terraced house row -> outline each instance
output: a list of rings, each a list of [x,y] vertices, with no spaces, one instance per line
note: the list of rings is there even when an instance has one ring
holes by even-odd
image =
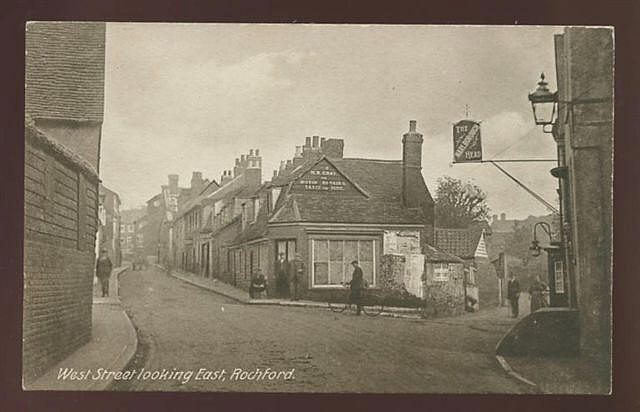
[[[236,159],[233,170],[224,171],[219,182],[211,181],[200,192],[183,203],[171,220],[171,246],[167,257],[177,269],[220,280],[246,290],[251,279],[259,270],[267,279],[267,295],[278,296],[276,273],[292,271],[294,259],[302,263],[301,295],[306,299],[325,300],[342,291],[342,285],[350,280],[352,269],[350,262],[358,260],[370,287],[420,298],[434,291],[453,297],[458,308],[463,308],[467,294],[478,297],[476,277],[491,277],[489,285],[497,284],[496,272],[485,271],[477,274],[476,251],[484,251],[484,231],[459,233],[435,228],[433,200],[421,172],[423,136],[417,132],[415,121],[411,121],[407,132],[397,142],[402,145],[402,160],[386,160],[344,157],[344,139],[307,137],[303,145],[297,146],[294,157],[282,162],[269,181],[262,181],[262,159],[257,148]],[[453,235],[459,242],[450,242]]]

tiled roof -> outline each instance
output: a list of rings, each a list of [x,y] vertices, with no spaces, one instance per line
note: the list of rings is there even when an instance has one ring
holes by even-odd
[[[465,263],[462,259],[454,255],[442,251],[437,249],[430,245],[426,244],[424,249],[425,259],[430,262],[438,262],[461,263]]]
[[[402,199],[402,161],[395,161],[364,159],[350,159],[327,159],[362,195],[337,196],[329,197],[325,194],[313,193],[290,193],[289,187],[284,194],[285,198],[275,209],[283,209],[276,212],[270,221],[276,223],[297,221],[343,223],[377,223],[400,224],[425,224],[425,217],[422,209],[411,209],[404,207]],[[290,177],[289,182],[300,178],[309,170],[310,166],[295,169]],[[428,201],[433,201],[427,188],[423,181],[425,197]],[[280,179],[279,184],[286,183]],[[316,163],[326,158],[320,158]],[[297,213],[293,208],[297,206]]]
[[[268,216],[266,212],[266,208],[261,208],[261,209],[257,217],[256,221],[249,225],[242,231],[235,238],[232,243],[235,244],[239,244],[264,237],[267,231],[268,220]]]
[[[105,41],[105,23],[95,22],[31,22],[26,27],[26,59],[25,74],[26,78],[25,109],[34,119],[52,119],[102,122],[104,107]]]
[[[475,251],[475,245],[472,244],[470,233],[467,229],[451,229],[435,228],[435,245],[438,249],[462,258],[472,258]]]
[[[483,232],[487,235],[491,233],[486,223],[478,223],[466,229],[436,228],[434,233],[435,237],[435,247],[443,251],[465,259],[473,258],[477,247]]]

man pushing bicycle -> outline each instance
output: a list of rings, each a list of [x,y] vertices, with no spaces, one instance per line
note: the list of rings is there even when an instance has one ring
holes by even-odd
[[[365,286],[362,269],[360,267],[357,260],[351,262],[354,268],[351,281],[346,283],[350,286],[350,303],[355,304],[357,308],[356,315],[360,315],[362,308],[362,292]]]

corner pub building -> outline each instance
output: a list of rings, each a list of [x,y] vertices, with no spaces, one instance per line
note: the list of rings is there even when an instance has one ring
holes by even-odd
[[[302,299],[326,300],[343,290],[342,284],[350,281],[353,269],[350,262],[358,259],[368,285],[377,289],[405,289],[415,296],[423,297],[423,283],[430,280],[423,277],[429,258],[424,253],[428,244],[433,245],[434,219],[434,203],[421,173],[423,135],[416,131],[416,122],[411,120],[409,130],[402,138],[402,160],[387,160],[343,158],[343,139],[306,138],[305,146],[296,148],[296,156],[283,164],[270,182],[263,184],[246,204],[251,206],[250,218],[243,217],[242,229],[230,245],[228,267],[234,285],[247,289],[252,275],[259,268],[267,278],[269,296],[276,296],[276,273],[281,266],[291,271],[293,260],[298,253],[304,265],[303,274],[298,287]],[[450,280],[439,278],[445,283]],[[461,279],[454,280],[461,285]]]

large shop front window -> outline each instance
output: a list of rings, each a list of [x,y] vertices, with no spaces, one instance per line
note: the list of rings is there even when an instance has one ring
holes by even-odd
[[[313,287],[327,287],[338,286],[350,281],[352,276],[353,270],[352,261],[357,260],[362,269],[365,281],[371,286],[375,286],[376,280],[375,247],[375,240],[348,240],[312,239],[312,249]]]

